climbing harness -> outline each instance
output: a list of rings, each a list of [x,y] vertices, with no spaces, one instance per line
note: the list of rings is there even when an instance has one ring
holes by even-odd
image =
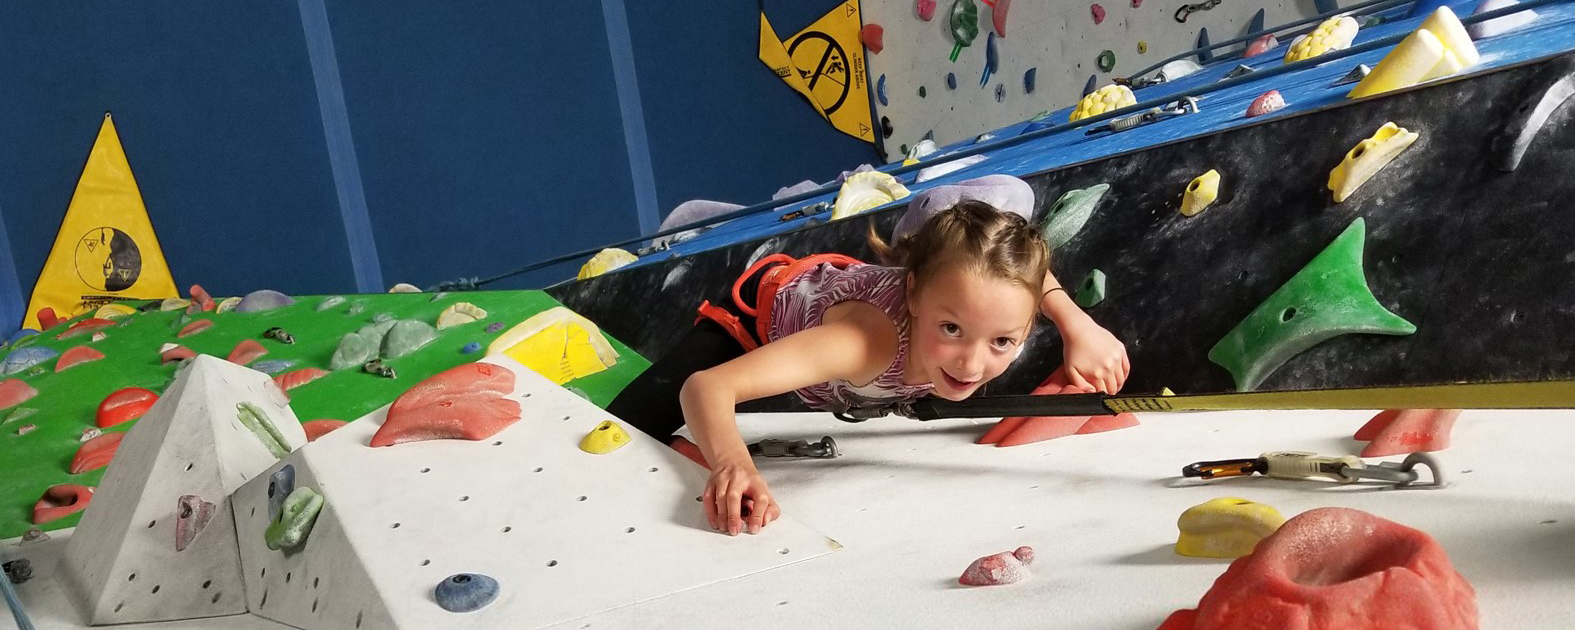
[[[1207,0],[1204,2],[1184,5],[1177,10],[1174,15],[1175,21],[1179,23],[1185,23],[1190,14],[1196,12],[1206,11],[1214,8],[1220,4],[1222,0]]]
[[[1199,462],[1187,465],[1182,470],[1182,477],[1209,479],[1257,474],[1284,479],[1326,479],[1345,484],[1368,480],[1391,483],[1396,487],[1439,488],[1445,485],[1441,465],[1428,453],[1412,453],[1400,462],[1385,462],[1370,466],[1355,456],[1329,457],[1310,452],[1282,451],[1265,453],[1256,458]],[[1431,482],[1419,483],[1423,476],[1415,470],[1419,466],[1427,468],[1431,475]]]

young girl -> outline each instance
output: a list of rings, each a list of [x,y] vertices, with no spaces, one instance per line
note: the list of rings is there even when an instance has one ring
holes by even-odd
[[[928,395],[960,401],[1003,372],[1021,352],[1039,312],[1054,321],[1064,340],[1066,371],[1074,386],[1115,394],[1130,370],[1123,344],[1077,308],[1049,271],[1049,250],[1039,235],[1020,215],[1002,212],[982,202],[964,201],[929,218],[916,232],[888,246],[872,233],[871,244],[886,266],[866,265],[842,256],[820,254],[796,262],[784,256],[768,257],[749,270],[734,287],[734,297],[758,296],[752,308],[739,298],[733,311],[706,304],[701,307],[702,318],[680,343],[619,395],[607,410],[660,440],[674,442],[672,432],[686,423],[712,473],[701,500],[709,523],[716,530],[756,533],[781,514],[737,429],[734,409],[737,403],[792,391],[813,408],[832,411],[909,400]]]

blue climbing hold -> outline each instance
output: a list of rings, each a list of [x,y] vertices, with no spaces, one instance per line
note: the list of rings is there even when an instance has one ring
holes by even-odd
[[[470,354],[478,352],[481,350],[481,344],[478,342],[469,342],[460,351],[465,354]]]
[[[1025,93],[1030,94],[1034,92],[1036,85],[1036,68],[1030,68],[1025,72],[1024,79],[1024,85]]]
[[[278,521],[283,511],[285,500],[295,489],[295,472],[293,465],[287,464],[271,475],[267,491],[269,512],[269,522]]]
[[[1448,0],[1416,0],[1409,11],[1404,18],[1410,18],[1430,15],[1440,7],[1445,6],[1449,4]]]
[[[1209,63],[1213,58],[1213,51],[1209,48],[1210,42],[1206,27],[1200,29],[1196,40],[1197,54],[1200,63]]]
[[[470,612],[483,608],[496,599],[500,587],[496,580],[485,575],[462,573],[450,576],[437,585],[434,594],[438,605],[448,611],[457,613]]]
[[[40,334],[40,331],[32,329],[22,328],[15,333],[5,342],[8,344],[12,344],[28,337]]]
[[[1081,96],[1085,97],[1095,92],[1097,88],[1097,75],[1093,75],[1091,74],[1084,87]]]
[[[948,73],[946,77],[946,84],[949,89],[955,90],[957,85],[956,78],[954,73]]]
[[[270,375],[276,374],[292,367],[296,364],[296,360],[266,360],[264,361],[258,361],[249,365],[248,367]]]
[[[31,346],[12,350],[5,358],[0,370],[5,375],[11,375],[21,372],[58,356],[58,351],[50,348],[39,346]]]
[[[1264,29],[1265,23],[1265,9],[1260,8],[1253,17],[1248,28],[1249,33],[1255,34]]]
[[[876,88],[876,92],[879,103],[883,106],[888,105],[888,100],[886,92],[886,77],[883,73],[878,79]]]
[[[980,87],[984,87],[988,82],[993,73],[998,70],[999,64],[999,57],[996,43],[997,35],[992,31],[988,36],[986,50],[986,60],[980,83]]]

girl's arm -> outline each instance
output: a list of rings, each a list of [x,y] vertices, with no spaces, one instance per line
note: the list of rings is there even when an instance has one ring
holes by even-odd
[[[1042,287],[1044,293],[1040,302],[1040,309],[1047,318],[1051,319],[1062,336],[1066,373],[1072,385],[1091,388],[1110,394],[1118,392],[1124,384],[1130,370],[1130,365],[1124,345],[1115,336],[1092,320],[1073,300],[1052,273],[1047,272]]]

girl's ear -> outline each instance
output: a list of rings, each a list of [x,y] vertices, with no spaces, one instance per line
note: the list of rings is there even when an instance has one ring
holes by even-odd
[[[914,298],[915,275],[910,271],[905,274],[905,288],[906,298],[909,302]]]

